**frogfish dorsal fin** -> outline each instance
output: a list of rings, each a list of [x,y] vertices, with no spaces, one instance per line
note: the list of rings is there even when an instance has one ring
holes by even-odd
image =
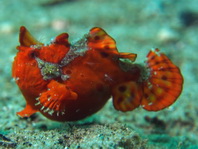
[[[138,107],[140,104],[142,96],[142,90],[140,84],[136,83],[138,82],[128,81],[130,82],[126,82],[116,85],[112,90],[113,100],[113,104],[115,108],[116,109],[120,111],[126,112],[127,111],[131,111]]]
[[[70,45],[68,41],[69,35],[67,33],[63,33],[59,35],[55,38],[54,43],[57,44],[62,44],[66,46],[69,46]]]
[[[27,29],[23,26],[20,27],[19,41],[21,46],[25,46],[28,47],[32,45],[41,45],[42,47],[43,43],[40,42],[33,37]]]
[[[169,58],[165,55],[161,53],[160,54],[158,49],[155,49],[155,51],[150,51],[147,56],[147,62],[146,60],[148,71],[149,69],[149,78],[144,82],[143,89],[143,97],[141,103],[144,109],[148,110],[149,111],[157,111],[165,108],[169,106],[173,103],[174,103],[180,94],[182,90],[183,78],[178,67],[173,64]]]
[[[94,49],[98,50],[107,54],[110,54],[115,56],[119,58],[130,59],[128,60],[135,61],[137,55],[132,53],[119,53],[117,49],[115,40],[105,32],[102,28],[96,27],[91,29],[88,35],[88,46],[90,49]]]
[[[106,33],[102,28],[96,27],[91,29],[88,35],[88,43],[87,43],[89,48],[91,49],[100,50],[101,52],[105,52],[105,53],[118,55],[118,50],[117,52],[116,44],[115,40]]]

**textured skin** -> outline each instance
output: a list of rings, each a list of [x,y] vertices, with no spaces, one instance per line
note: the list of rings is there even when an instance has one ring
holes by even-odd
[[[128,53],[119,53],[116,47],[116,43],[105,31],[100,28],[92,28],[89,33],[85,35],[82,39],[71,45],[68,41],[68,34],[64,33],[57,36],[51,44],[45,45],[36,40],[28,31],[23,25],[20,29],[20,34],[19,38],[20,46],[17,47],[18,51],[13,63],[12,75],[20,89],[26,100],[26,105],[25,109],[17,113],[20,117],[28,117],[37,112],[41,112],[42,114],[50,119],[58,121],[73,121],[82,119],[100,110],[112,95],[115,109],[125,112],[126,111],[131,111],[141,105],[147,110],[151,110],[156,111],[164,108],[172,104],[177,98],[181,92],[183,80],[179,70],[164,54],[162,58],[168,59],[165,63],[170,64],[171,68],[167,68],[165,75],[169,80],[173,78],[177,81],[168,81],[171,83],[179,82],[177,84],[178,89],[173,90],[170,86],[168,90],[170,94],[175,93],[170,99],[161,98],[161,95],[167,94],[164,92],[158,95],[161,89],[165,90],[168,84],[163,85],[160,89],[157,86],[151,88],[148,84],[152,84],[155,80],[152,74],[153,72],[153,68],[157,65],[151,65],[152,61],[156,61],[156,59],[147,61],[147,68],[133,63],[136,57],[136,54]],[[161,72],[157,71],[157,78],[163,79],[166,77],[161,77]],[[164,67],[165,65],[160,56],[159,60]],[[148,97],[154,96],[157,97],[152,100]],[[155,52],[150,55],[156,55]],[[148,55],[148,59],[152,56]],[[156,92],[152,93],[154,89]],[[174,71],[171,70],[175,67]],[[145,74],[147,75],[145,79]]]

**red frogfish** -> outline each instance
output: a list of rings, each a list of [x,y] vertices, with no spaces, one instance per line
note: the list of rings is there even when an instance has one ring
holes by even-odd
[[[49,119],[57,121],[75,121],[80,120],[95,113],[100,110],[111,97],[112,98],[115,109],[124,112],[133,110],[139,106],[149,111],[158,111],[170,106],[176,101],[182,90],[183,78],[178,67],[172,63],[168,57],[157,49],[151,50],[148,54],[144,65],[134,64],[137,54],[118,52],[115,40],[105,32],[102,28],[96,27],[93,28],[79,40],[71,44],[68,40],[69,35],[66,32],[59,35],[47,45],[37,41],[23,25],[20,29],[19,40],[20,45],[16,47],[18,51],[14,59],[12,70],[12,76],[15,80],[26,101],[26,107],[21,111],[16,113],[21,117],[29,117],[34,113],[39,112]]]

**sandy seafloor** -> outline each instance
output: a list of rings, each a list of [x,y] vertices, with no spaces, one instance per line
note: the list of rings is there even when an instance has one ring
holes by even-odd
[[[1,77],[0,82],[0,148],[53,149],[131,149],[198,149],[198,105],[197,101],[198,89],[198,55],[198,19],[197,0],[92,0],[67,0],[63,1],[53,0],[0,0],[0,73]],[[185,81],[182,93],[176,102],[168,108],[158,112],[149,112],[139,108],[131,112],[123,113],[115,110],[110,99],[105,106],[99,112],[84,120],[76,122],[69,122],[61,123],[52,121],[47,119],[38,113],[28,119],[21,119],[15,113],[22,110],[25,105],[25,101],[17,86],[11,76],[11,68],[13,59],[17,51],[15,48],[19,44],[18,39],[19,27],[25,25],[31,32],[35,36],[41,41],[46,43],[59,34],[67,31],[70,35],[70,41],[75,41],[88,32],[90,28],[96,26],[104,28],[117,42],[118,51],[138,53],[137,63],[142,63],[145,59],[146,55],[151,48],[159,48],[170,57],[173,62],[180,67]]]

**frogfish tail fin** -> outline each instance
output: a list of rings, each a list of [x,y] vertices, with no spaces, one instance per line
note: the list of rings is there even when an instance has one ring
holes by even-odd
[[[155,51],[150,51],[147,56],[147,62],[146,60],[148,72],[148,76],[143,83],[143,96],[141,102],[142,107],[145,109],[149,111],[157,111],[165,108],[169,106],[174,103],[182,91],[183,79],[182,75],[178,67],[174,65],[171,61],[165,54],[161,53],[160,53],[158,49],[153,50]]]

